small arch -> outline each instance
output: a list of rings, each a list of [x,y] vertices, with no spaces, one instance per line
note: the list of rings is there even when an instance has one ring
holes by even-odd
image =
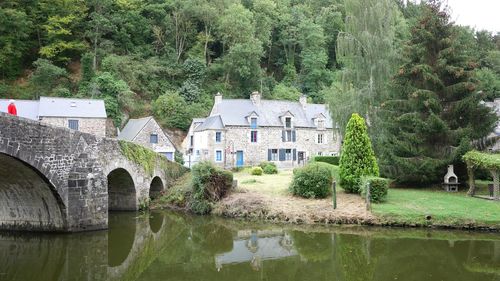
[[[149,198],[152,200],[159,197],[161,193],[164,189],[164,186],[162,181],[160,177],[156,176],[157,177],[154,177],[150,185],[149,194]]]
[[[136,211],[137,207],[136,190],[133,178],[128,171],[122,168],[118,168],[113,170],[109,173],[107,177],[108,185],[108,211]]]
[[[63,230],[66,228],[66,209],[62,200],[55,187],[45,175],[31,165],[19,159],[0,152],[0,228],[10,230],[46,231]]]

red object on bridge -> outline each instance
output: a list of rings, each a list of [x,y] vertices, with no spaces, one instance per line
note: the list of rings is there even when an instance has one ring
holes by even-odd
[[[14,103],[10,103],[8,107],[8,112],[9,114],[17,116],[17,109]]]

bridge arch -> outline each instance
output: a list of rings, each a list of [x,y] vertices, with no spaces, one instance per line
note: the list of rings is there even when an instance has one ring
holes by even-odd
[[[136,189],[136,185],[130,173],[126,169],[122,168],[116,168],[110,172],[107,176],[108,186],[108,211],[135,211],[138,209]]]
[[[60,194],[57,190],[57,185],[53,181],[58,179],[53,174],[46,170],[42,171],[37,167],[45,166],[40,162],[36,165],[31,164],[15,156],[0,152],[0,229],[17,230],[42,231],[64,231],[67,227],[67,211],[63,200]]]
[[[164,190],[164,185],[162,179],[158,176],[157,176],[152,179],[149,190],[149,198],[152,199],[158,198],[163,190]]]

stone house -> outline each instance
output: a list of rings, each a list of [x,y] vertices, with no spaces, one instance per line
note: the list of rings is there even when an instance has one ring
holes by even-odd
[[[64,127],[75,130],[96,135],[102,137],[106,136],[106,122],[107,118],[104,101],[96,99],[83,99],[69,98],[47,97],[40,97],[40,100],[16,100],[15,103],[17,110],[18,116],[39,121],[43,123],[55,126]],[[0,102],[0,112],[6,112],[10,100],[2,99]]]
[[[162,129],[152,116],[138,119],[130,119],[118,136],[118,140],[126,140],[141,145],[167,157],[169,160],[174,161],[174,157],[176,149],[169,137]]]
[[[334,128],[327,105],[321,104],[308,104],[306,96],[300,97],[299,101],[267,100],[262,99],[260,93],[254,92],[249,100],[241,99],[223,99],[222,95],[218,93],[215,97],[215,102],[210,114],[206,119],[194,119],[183,144],[183,149],[185,153],[185,163],[189,166],[199,161],[208,160],[213,162],[219,166],[227,168],[234,167],[256,165],[264,161],[272,161],[282,168],[291,168],[303,164],[314,155],[337,155],[340,148],[340,139],[337,132]]]

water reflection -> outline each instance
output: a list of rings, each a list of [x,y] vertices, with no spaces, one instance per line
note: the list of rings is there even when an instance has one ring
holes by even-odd
[[[498,234],[409,230],[394,230],[339,228],[326,228],[312,229],[243,223],[213,218],[188,216],[165,212],[146,215],[128,213],[110,214],[110,231],[64,235],[28,235],[0,234],[0,280],[217,280],[378,280],[459,280],[500,280],[500,239]]]

